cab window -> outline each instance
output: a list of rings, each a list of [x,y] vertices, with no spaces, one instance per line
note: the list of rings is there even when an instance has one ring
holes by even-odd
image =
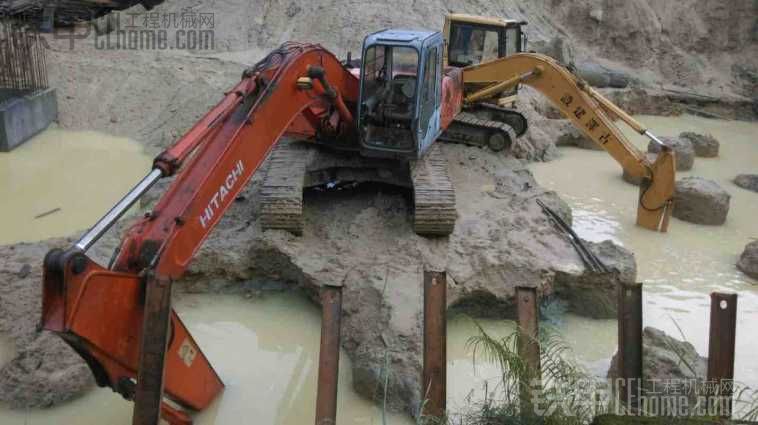
[[[422,131],[422,136],[425,138],[429,122],[436,108],[437,93],[438,69],[437,65],[439,58],[438,49],[435,47],[429,49],[426,54],[421,95],[421,111],[419,119],[419,124]]]
[[[508,56],[517,53],[521,51],[521,46],[519,34],[520,32],[519,27],[514,27],[506,29],[506,48],[505,55]]]
[[[449,53],[449,62],[454,66],[466,66],[496,59],[499,57],[499,35],[497,30],[483,27],[463,24],[452,26],[451,31]]]
[[[364,91],[368,97],[376,94],[380,87],[381,83],[382,73],[385,68],[385,46],[381,45],[376,45],[366,49],[364,64]]]

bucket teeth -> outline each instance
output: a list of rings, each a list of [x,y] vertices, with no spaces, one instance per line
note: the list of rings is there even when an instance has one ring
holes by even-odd
[[[438,145],[433,145],[422,159],[410,163],[410,170],[413,183],[414,201],[414,230],[418,235],[433,236],[444,236],[452,234],[457,217],[455,191],[448,170],[447,160]]]
[[[303,190],[305,179],[307,155],[306,147],[287,141],[282,141],[275,148],[271,154],[261,190],[261,223],[263,230],[272,229],[281,229],[286,230],[296,235],[301,235],[303,230]]]

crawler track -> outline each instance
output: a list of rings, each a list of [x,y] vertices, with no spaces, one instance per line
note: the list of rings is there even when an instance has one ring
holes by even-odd
[[[289,231],[297,235],[301,235],[303,230],[303,191],[305,179],[307,157],[306,152],[307,147],[288,141],[281,141],[270,155],[268,166],[261,190],[261,223],[264,230],[271,229],[281,229]]]
[[[411,162],[410,167],[414,196],[414,230],[418,235],[445,236],[452,233],[457,217],[455,191],[449,174],[447,161],[438,145],[433,145],[428,153],[420,160]]]
[[[492,105],[478,105],[474,108],[465,110],[459,113],[445,132],[440,136],[441,140],[475,146],[488,146],[494,151],[508,150],[517,137],[521,136],[527,129],[526,119],[517,111]]]

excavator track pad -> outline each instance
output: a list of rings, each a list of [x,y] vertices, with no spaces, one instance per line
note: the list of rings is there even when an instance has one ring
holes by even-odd
[[[455,191],[449,174],[447,161],[439,146],[434,144],[422,159],[415,161],[411,161],[409,165],[413,184],[414,204],[414,230],[418,235],[433,236],[447,236],[453,232],[457,217]]]
[[[264,230],[271,229],[279,229],[286,230],[296,235],[301,235],[303,230],[303,190],[305,181],[308,147],[296,142],[286,141],[281,141],[270,154],[261,192],[261,223]]]
[[[516,139],[525,133],[528,127],[525,117],[517,111],[510,109],[488,104],[480,104],[465,109],[455,116],[452,123],[440,137],[441,140],[475,146],[488,147],[494,151],[508,151]]]

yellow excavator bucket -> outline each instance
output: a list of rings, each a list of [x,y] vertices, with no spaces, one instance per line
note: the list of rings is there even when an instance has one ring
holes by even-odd
[[[652,178],[643,178],[640,188],[640,194],[637,215],[637,225],[652,230],[666,232],[668,227],[669,220],[673,210],[673,197],[675,186],[675,154],[669,147],[662,150],[651,167],[652,171]]]

